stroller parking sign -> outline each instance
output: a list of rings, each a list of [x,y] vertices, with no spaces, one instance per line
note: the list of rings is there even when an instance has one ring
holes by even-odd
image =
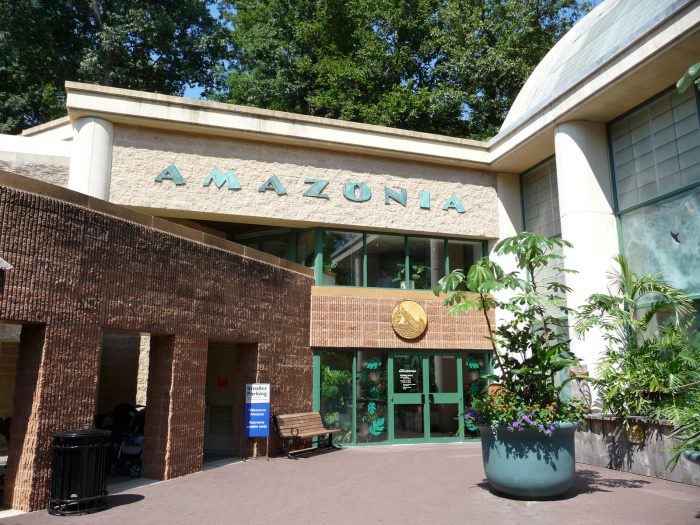
[[[269,437],[270,417],[270,384],[253,383],[255,384],[246,384],[245,425],[245,437]]]

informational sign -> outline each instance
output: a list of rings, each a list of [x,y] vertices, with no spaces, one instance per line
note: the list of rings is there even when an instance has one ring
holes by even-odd
[[[265,384],[255,383],[246,385],[245,424],[245,437],[268,437],[270,428],[270,384]]]
[[[416,377],[417,373],[417,369],[405,369],[403,368],[399,370],[399,380],[402,392],[415,392],[417,387]]]

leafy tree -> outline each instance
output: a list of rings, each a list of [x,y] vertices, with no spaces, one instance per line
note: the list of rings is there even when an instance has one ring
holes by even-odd
[[[484,138],[496,132],[523,83],[534,67],[551,47],[590,6],[574,0],[349,0],[222,0],[221,9],[231,25],[230,38],[234,54],[228,68],[220,70],[216,88],[208,91],[209,96],[221,100],[260,107],[457,136]]]
[[[225,51],[224,32],[219,22],[213,18],[209,10],[211,0],[0,0],[0,133],[12,133],[65,114],[64,81],[74,80],[169,94],[182,94],[187,84],[210,84],[212,70]]]

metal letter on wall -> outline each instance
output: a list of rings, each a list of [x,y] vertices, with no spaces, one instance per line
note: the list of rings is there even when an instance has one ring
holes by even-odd
[[[258,191],[262,193],[272,189],[279,196],[287,194],[285,187],[277,177],[273,175],[264,182],[260,187]]]
[[[162,182],[165,180],[172,180],[177,185],[184,185],[185,181],[180,172],[174,164],[170,164],[168,167],[163,170],[160,174],[155,177],[155,182]]]
[[[214,168],[204,180],[202,185],[207,188],[213,182],[218,189],[222,188],[226,184],[228,184],[228,190],[241,190],[241,185],[234,172],[228,170],[223,174],[218,168]]]
[[[398,190],[394,190],[393,188],[385,187],[385,205],[389,205],[391,200],[395,201],[405,207],[407,202],[407,190],[403,188],[399,188]]]
[[[372,195],[370,188],[366,184],[362,183],[346,183],[343,187],[343,194],[345,198],[351,201],[356,202],[365,202],[370,200]],[[357,194],[359,189],[359,195]]]
[[[420,208],[425,209],[430,209],[430,193],[427,191],[420,191],[419,194],[419,202]]]
[[[325,199],[329,199],[329,196],[323,192],[328,185],[330,181],[322,179],[306,179],[303,183],[312,185],[307,191],[303,193],[303,196],[319,198]]]
[[[465,213],[465,209],[459,198],[454,195],[452,195],[445,203],[442,208],[443,210],[448,211],[451,209],[455,209],[459,213]]]

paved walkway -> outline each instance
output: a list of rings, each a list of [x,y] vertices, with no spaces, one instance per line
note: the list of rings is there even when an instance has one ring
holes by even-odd
[[[169,481],[139,487],[109,496],[111,508],[93,515],[73,517],[53,517],[44,511],[1,519],[0,524],[60,525],[93,523],[123,525],[158,524],[244,524],[248,525],[345,524],[511,524],[515,525],[578,524],[594,525],[641,524],[700,524],[700,488],[578,464],[575,487],[560,500],[527,502],[500,497],[490,492],[484,478],[479,443],[350,448],[295,460],[283,458],[236,463]]]

